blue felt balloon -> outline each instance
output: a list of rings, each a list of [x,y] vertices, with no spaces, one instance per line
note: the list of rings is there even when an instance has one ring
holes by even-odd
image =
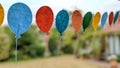
[[[66,10],[63,10],[59,11],[59,12],[56,17],[56,27],[58,31],[60,34],[61,36],[63,32],[64,32],[68,25],[69,21],[69,15],[67,11]]]
[[[117,11],[114,18],[114,22],[113,23],[115,24],[119,16],[119,11]]]
[[[104,26],[107,20],[108,14],[106,11],[102,16],[101,21],[101,27],[105,27]]]
[[[9,9],[7,17],[9,26],[11,27],[9,28],[13,31],[12,32],[16,34],[16,37],[14,38],[18,38],[16,39],[20,38],[20,35],[27,31],[29,28],[32,22],[32,13],[30,9],[26,4],[22,3],[16,3],[12,5]]]

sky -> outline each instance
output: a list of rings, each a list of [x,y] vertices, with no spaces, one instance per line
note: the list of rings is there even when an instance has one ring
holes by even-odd
[[[101,11],[101,14],[105,12],[109,12],[108,13],[112,11],[116,12],[116,11],[120,10],[120,1],[116,0],[0,0],[0,2],[2,5],[5,11],[5,18],[3,24],[3,25],[7,25],[7,14],[8,10],[12,4],[19,2],[25,3],[25,4],[29,6],[32,12],[33,16],[33,22],[35,22],[35,16],[38,9],[42,6],[46,5],[52,8],[53,12],[54,12],[54,16],[56,16],[56,15],[60,10],[65,9],[72,11],[74,11],[76,9],[81,9],[83,13],[83,16],[86,12],[91,11],[93,13],[95,13],[99,11],[100,13]]]

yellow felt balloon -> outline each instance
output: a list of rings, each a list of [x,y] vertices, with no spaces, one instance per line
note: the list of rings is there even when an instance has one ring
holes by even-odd
[[[0,5],[0,26],[3,22],[4,18],[4,10],[1,4]]]
[[[92,25],[94,29],[95,30],[96,30],[99,24],[99,23],[101,16],[100,12],[97,12],[94,17],[93,20]]]

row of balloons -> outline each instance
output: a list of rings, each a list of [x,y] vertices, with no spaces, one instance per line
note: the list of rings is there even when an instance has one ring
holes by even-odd
[[[12,32],[16,34],[16,37],[17,39],[20,38],[20,35],[27,31],[29,28],[32,22],[32,13],[30,9],[26,4],[18,2],[18,3],[13,4],[9,9],[8,12],[7,16],[8,22],[9,25],[11,30],[12,30]],[[72,15],[71,20],[72,20],[72,24],[74,28],[77,31],[75,32],[79,32],[79,31],[82,26],[84,30],[85,32],[85,30],[90,24],[92,21],[92,25],[94,29],[95,30],[96,30],[99,24],[101,18],[101,27],[105,27],[104,26],[106,22],[108,17],[108,13],[106,11],[102,16],[102,18],[100,12],[97,12],[94,16],[94,18],[91,12],[87,12],[83,18],[82,17],[81,12],[80,14],[79,10],[75,10]],[[40,29],[40,30],[44,32],[48,35],[49,33],[49,31],[53,23],[54,16],[53,12],[51,8],[47,6],[43,6],[39,8],[36,14],[36,21],[37,25]],[[55,19],[56,27],[58,31],[60,34],[61,36],[63,32],[64,32],[68,25],[69,21],[69,15],[67,11],[66,10],[62,10],[60,11],[59,11]],[[116,22],[119,15],[119,10],[117,13],[116,11],[115,17],[113,12],[112,11],[109,15],[109,25],[111,26],[114,21],[114,23]],[[1,4],[0,5],[0,25],[2,24],[4,17],[4,10]]]

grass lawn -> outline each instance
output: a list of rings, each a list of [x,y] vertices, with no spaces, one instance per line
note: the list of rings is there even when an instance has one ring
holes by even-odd
[[[21,61],[16,64],[14,62],[0,63],[0,68],[102,68],[104,67],[100,67],[100,66],[93,63],[82,60],[76,59],[75,57],[71,56],[61,56],[59,57],[55,57],[40,59],[38,59],[26,61]]]

